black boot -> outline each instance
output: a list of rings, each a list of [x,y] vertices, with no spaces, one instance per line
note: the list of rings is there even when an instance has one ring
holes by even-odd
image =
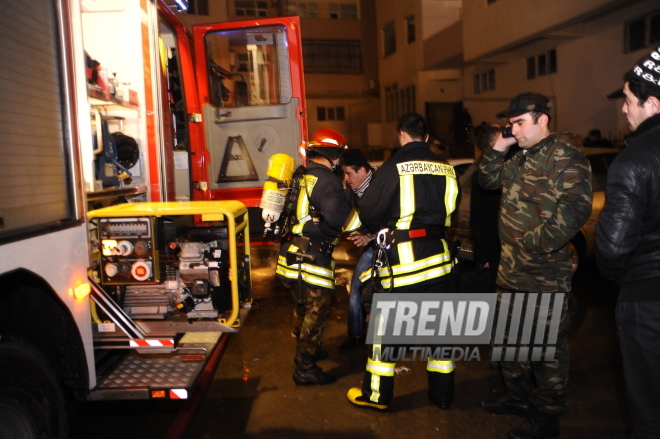
[[[313,355],[306,352],[302,353],[297,351],[295,362],[297,367],[293,375],[293,379],[296,385],[300,386],[311,385],[322,385],[331,383],[336,380],[336,376],[323,372],[321,368],[317,366]]]
[[[507,394],[496,399],[485,400],[482,404],[484,411],[495,414],[502,414],[511,413],[526,416],[530,414],[530,403],[526,397],[518,397]]]
[[[541,439],[555,437],[559,435],[559,416],[545,413],[533,408],[532,407],[530,415],[524,422],[510,431],[507,436],[508,439]]]
[[[454,377],[455,373],[454,371],[447,373],[442,373],[427,371],[428,377],[428,396],[429,400],[442,409],[448,410],[454,398]]]

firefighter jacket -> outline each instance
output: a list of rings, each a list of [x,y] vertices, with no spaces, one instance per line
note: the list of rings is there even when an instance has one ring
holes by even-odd
[[[399,231],[398,238],[387,251],[391,272],[384,266],[378,274],[383,288],[401,291],[408,286],[435,283],[451,271],[450,255],[444,232],[445,228],[450,225],[450,216],[455,209],[459,190],[453,167],[439,160],[438,156],[431,152],[429,145],[424,142],[410,142],[395,152],[394,156],[383,164],[374,175],[370,185],[358,203],[361,221],[374,233],[386,229]],[[370,268],[359,277],[364,282],[372,275]]]
[[[343,225],[351,209],[340,180],[330,169],[310,161],[301,179],[299,195],[296,204],[296,223],[292,228],[292,233],[286,241],[282,243],[278,259],[276,271],[276,276],[293,281],[298,281],[300,277],[306,286],[313,289],[321,288],[334,291],[335,286],[334,265],[332,258],[332,249],[337,241]],[[300,252],[300,237],[309,238],[310,242],[301,266],[295,261],[295,257],[292,253]],[[321,218],[317,225],[311,214],[314,209],[320,212]]]
[[[486,189],[502,188],[501,209],[499,220],[499,234],[501,245],[501,257],[497,281],[498,285],[508,290],[543,293],[569,292],[571,288],[572,265],[567,244],[586,222],[591,212],[592,202],[591,169],[588,159],[574,146],[552,134],[527,150],[518,151],[510,160],[505,161],[506,152],[500,152],[491,148],[486,150],[480,162],[479,184]]]

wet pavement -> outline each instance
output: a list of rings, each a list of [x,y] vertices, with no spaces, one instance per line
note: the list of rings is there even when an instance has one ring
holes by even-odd
[[[185,438],[189,439],[222,438],[400,438],[410,437],[433,438],[505,438],[507,431],[522,422],[522,418],[512,415],[492,415],[481,410],[481,401],[490,395],[497,395],[503,390],[498,371],[490,371],[486,348],[481,349],[481,361],[456,363],[456,399],[449,410],[440,410],[427,399],[426,362],[399,362],[395,382],[395,397],[386,413],[355,407],[346,400],[347,389],[360,386],[367,355],[366,346],[344,352],[335,348],[345,339],[348,296],[345,288],[339,288],[333,304],[331,318],[325,333],[325,343],[331,357],[318,363],[323,369],[339,376],[336,383],[324,386],[296,387],[292,380],[295,339],[291,336],[293,303],[291,293],[274,280],[275,248],[253,246],[253,308],[238,335],[232,335],[213,382]],[[567,409],[561,420],[561,438],[625,438],[629,429],[614,317],[617,290],[601,278],[593,266],[585,266],[574,277],[574,289],[570,304],[571,328],[569,343],[571,362]],[[345,285],[351,274],[351,266],[338,268],[339,282]]]

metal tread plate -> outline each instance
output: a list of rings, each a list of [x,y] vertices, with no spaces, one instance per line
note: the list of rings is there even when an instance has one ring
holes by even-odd
[[[190,389],[195,383],[223,334],[219,333],[195,333],[184,336],[179,343],[179,350],[191,350],[205,348],[208,352],[205,358],[197,360],[183,360],[180,351],[167,354],[142,354],[132,350],[127,352],[114,366],[110,372],[99,378],[96,388],[91,392],[96,395],[91,399],[115,399],[108,394],[123,390],[129,390],[134,399],[142,399],[148,396],[148,390],[157,389],[165,390],[174,389]],[[123,394],[122,399],[128,396],[123,392],[119,392]]]

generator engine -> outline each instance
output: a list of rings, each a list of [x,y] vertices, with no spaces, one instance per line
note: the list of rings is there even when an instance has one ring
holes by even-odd
[[[231,298],[228,267],[229,263],[227,227],[197,227],[192,224],[192,219],[183,217],[135,217],[131,218],[98,218],[98,239],[101,248],[100,265],[100,282],[104,289],[114,297],[128,315],[134,319],[165,319],[172,315],[185,314],[187,318],[217,318],[222,312],[231,307]]]

